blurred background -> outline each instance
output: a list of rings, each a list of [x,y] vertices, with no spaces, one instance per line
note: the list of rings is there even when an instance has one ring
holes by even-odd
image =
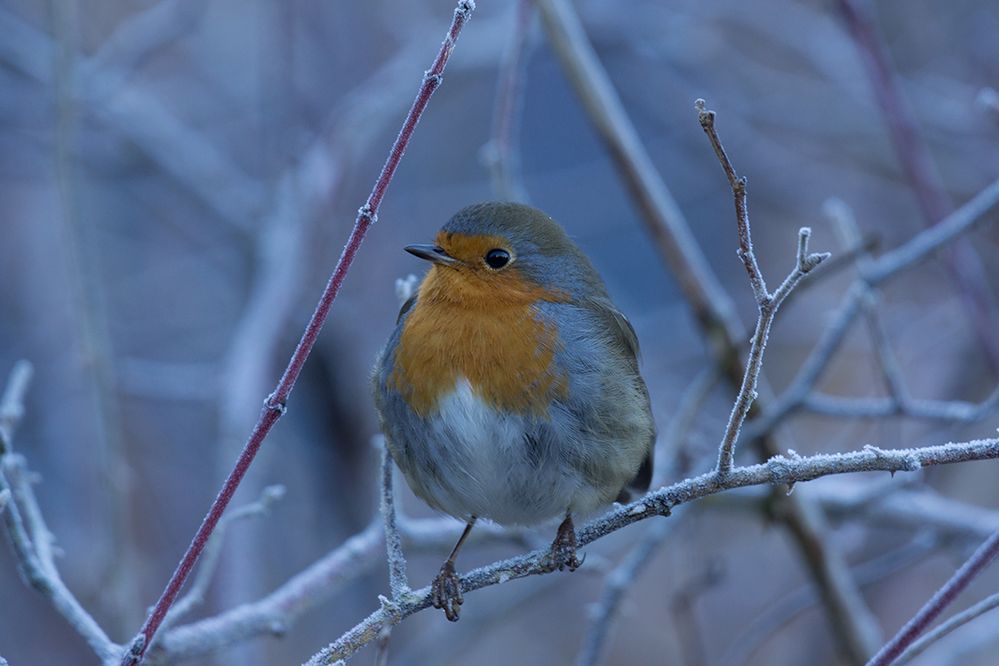
[[[386,1],[0,0],[0,375],[23,357],[37,368],[15,444],[39,477],[36,491],[58,546],[64,580],[116,642],[134,635],[203,517],[296,342],[452,15],[452,0]],[[925,213],[904,174],[862,59],[834,0],[577,1],[575,7],[637,130],[748,329],[756,311],[737,248],[731,193],[692,110],[695,97],[707,98],[735,167],[749,179],[754,237],[763,271],[774,286],[792,266],[796,229],[810,224],[813,251],[844,249],[822,206],[832,196],[851,205],[863,236],[890,250],[926,227]],[[517,3],[480,1],[393,183],[284,416],[266,442],[232,506],[254,501],[268,484],[283,484],[288,492],[269,514],[232,525],[210,595],[193,620],[260,597],[367,525],[377,507],[378,455],[368,373],[398,311],[394,280],[425,268],[401,246],[429,240],[455,209],[496,196],[488,164],[498,82],[518,25]],[[846,664],[792,537],[761,509],[763,495],[753,493],[698,503],[680,518],[623,602],[607,648],[606,664]],[[711,363],[703,336],[535,19],[527,29],[515,137],[525,195],[563,224],[593,260],[638,333],[657,423],[665,431],[688,387]],[[999,176],[999,39],[999,8],[993,0],[857,0],[876,25],[948,199],[958,206]],[[653,524],[646,520],[592,546],[593,563],[574,573],[519,581],[469,594],[457,626],[433,612],[420,613],[394,629],[390,664],[572,663],[608,571]],[[938,257],[889,283],[880,311],[907,385],[916,397],[979,402],[994,389],[997,375],[947,262]],[[867,567],[863,596],[889,637],[961,563],[979,538],[944,539],[917,526],[880,523],[830,516],[828,538],[854,568]],[[369,571],[292,625],[283,638],[261,637],[188,664],[298,664],[374,610],[388,583],[381,558]],[[90,651],[39,594],[21,584],[9,548],[0,550],[0,652],[12,665],[97,663]],[[993,414],[971,426],[897,418],[863,420],[797,415],[781,428],[781,443],[802,453],[926,445],[993,435],[999,419]],[[780,311],[763,372],[776,392],[785,387],[816,342],[855,273],[850,267],[823,277]],[[885,395],[869,337],[862,325],[852,332],[820,385],[825,392],[854,397]],[[931,469],[921,479],[941,495],[999,513],[996,462]],[[709,469],[734,395],[723,381],[713,389],[683,441],[688,473]],[[994,618],[981,620],[921,663],[993,664],[999,640]],[[968,234],[990,289],[999,284],[999,223]],[[512,542],[463,551],[459,571],[523,551]],[[880,477],[819,480],[795,491],[832,493],[887,481]],[[427,585],[446,551],[410,557],[412,584]],[[991,571],[959,601],[963,606],[998,589],[999,571]],[[431,515],[407,490],[400,503],[409,515]],[[353,663],[371,663],[375,651],[367,648]]]

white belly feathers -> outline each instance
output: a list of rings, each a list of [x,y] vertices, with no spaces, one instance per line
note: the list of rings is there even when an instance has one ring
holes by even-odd
[[[554,452],[539,457],[524,436],[531,425],[525,416],[499,413],[478,396],[466,378],[459,378],[453,391],[440,400],[438,413],[429,419],[433,433],[423,445],[438,467],[439,474],[422,480],[433,504],[456,517],[467,518],[472,514],[504,524],[532,524],[563,515],[580,497],[592,493],[577,473]]]

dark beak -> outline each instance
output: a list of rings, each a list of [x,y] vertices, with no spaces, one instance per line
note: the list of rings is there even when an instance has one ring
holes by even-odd
[[[439,246],[428,244],[415,244],[404,247],[404,249],[411,254],[422,259],[435,263],[445,265],[452,266],[460,262],[456,259],[449,255]]]

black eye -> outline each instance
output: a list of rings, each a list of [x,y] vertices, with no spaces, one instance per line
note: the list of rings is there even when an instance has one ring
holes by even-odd
[[[510,261],[510,255],[508,251],[499,248],[495,248],[487,252],[485,256],[485,261],[490,268],[499,269],[505,266]]]

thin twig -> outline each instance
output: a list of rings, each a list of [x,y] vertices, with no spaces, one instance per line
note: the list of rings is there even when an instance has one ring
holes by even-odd
[[[198,570],[186,594],[177,600],[168,613],[161,627],[163,631],[174,625],[185,615],[202,603],[217,568],[227,530],[232,523],[245,518],[267,514],[272,506],[284,496],[286,491],[285,487],[279,484],[265,487],[256,501],[239,507],[224,515],[210,539],[200,560]]]
[[[757,388],[770,329],[780,305],[800,280],[823,261],[829,258],[830,253],[810,253],[807,246],[812,231],[807,227],[800,229],[795,267],[774,293],[769,292],[753,248],[751,230],[748,213],[746,179],[738,176],[726,153],[715,128],[715,113],[707,109],[703,98],[695,101],[699,120],[730,183],[735,202],[739,243],[738,253],[747,271],[760,314],[751,340],[749,357],[740,387],[719,450],[717,473],[724,477],[733,467],[735,443],[757,395]]]
[[[388,666],[389,649],[391,636],[391,628],[386,626],[380,633],[376,645],[376,651],[373,666]]]
[[[733,469],[729,475],[721,477],[712,471],[657,490],[628,505],[617,508],[582,527],[577,534],[578,546],[584,546],[628,525],[655,516],[668,516],[674,507],[726,490],[762,484],[785,485],[813,480],[826,475],[866,471],[910,472],[932,465],[999,458],[999,438],[910,449],[885,450],[870,446],[848,453],[790,457],[776,456],[763,463]],[[414,591],[399,604],[383,599],[381,607],[335,641],[314,655],[308,662],[309,666],[327,665],[348,657],[374,640],[383,627],[396,625],[406,617],[431,606],[430,586]],[[550,552],[545,548],[472,570],[461,578],[461,590],[465,593],[526,576],[551,573],[545,563]]]
[[[900,89],[886,49],[874,23],[854,0],[837,0],[838,7],[853,41],[858,50],[885,120],[901,167],[928,225],[935,225],[953,211],[953,205],[912,112]],[[956,280],[974,328],[994,370],[999,374],[999,321],[995,299],[980,257],[968,240],[961,240],[948,250],[945,263]]]
[[[491,173],[493,191],[500,200],[527,202],[527,194],[522,177],[517,137],[520,116],[522,108],[528,57],[530,49],[529,38],[534,11],[533,0],[517,0],[512,35],[501,65],[490,139],[485,147],[485,157]]]
[[[19,361],[12,371],[0,403],[0,493],[6,493],[9,499],[6,509],[0,514],[21,573],[26,582],[41,593],[87,643],[104,664],[116,658],[121,648],[113,643],[93,618],[82,606],[61,580],[55,565],[51,544],[51,536],[43,519],[26,472],[23,458],[13,452],[13,435],[24,412],[24,399],[32,374],[32,365],[26,361]]]
[[[814,585],[806,584],[777,600],[757,613],[732,641],[720,663],[727,664],[746,664],[764,641],[775,634],[802,613],[821,600]],[[900,547],[860,564],[853,569],[854,578],[859,586],[866,587],[883,580],[887,577],[926,558],[938,544],[934,538],[918,538]]]
[[[635,582],[657,551],[676,523],[672,522],[658,522],[649,528],[638,543],[623,560],[605,579],[605,584],[600,600],[594,605],[584,644],[576,661],[577,666],[594,666],[599,663],[615,616],[618,611],[625,593]]]
[[[381,497],[380,508],[383,521],[389,571],[389,585],[392,599],[397,602],[404,596],[410,592],[406,568],[407,563],[402,549],[400,532],[397,526],[394,493],[394,482],[393,477],[394,463],[385,441],[381,437],[382,461]]]
[[[607,147],[627,187],[631,193],[657,249],[671,267],[680,288],[698,320],[708,331],[709,344],[725,347],[728,340],[739,340],[741,327],[736,316],[734,305],[723,289],[697,244],[682,212],[673,196],[658,174],[606,72],[600,63],[572,6],[565,0],[536,0],[549,40],[588,116]]]
[[[911,644],[891,665],[896,666],[902,666],[921,654],[933,644],[962,626],[992,610],[999,607],[999,592],[986,598],[962,612],[958,613]]]
[[[739,388],[745,375],[741,354],[743,335],[733,304],[710,269],[681,212],[653,166],[605,71],[599,61],[571,4],[563,0],[537,0],[552,46],[595,128],[608,147],[615,164],[632,194],[660,252],[670,267],[702,330],[707,346],[726,379],[734,387]],[[878,644],[854,611],[862,606],[862,597],[844,574],[847,570],[846,562],[816,531],[818,526],[808,518],[815,512],[807,509],[808,497],[800,493],[788,497],[775,490],[776,503],[793,505],[796,510],[785,512],[787,524],[821,587],[833,628],[854,661],[865,660]],[[760,457],[765,458],[778,454],[780,447],[770,435],[754,439]]]
[[[869,662],[867,666],[886,666],[894,662],[939,615],[970,583],[978,575],[986,568],[999,553],[999,531],[995,531],[972,555],[958,570],[933,596]]]
[[[442,75],[459,33],[474,9],[473,0],[459,0],[446,36],[430,69],[426,72],[416,98],[391,149],[385,164],[364,206],[359,209],[351,234],[315,310],[289,363],[274,391],[264,402],[264,407],[243,451],[161,596],[122,660],[122,666],[133,666],[141,661],[157,630],[175,599],[265,438],[275,423],[285,411],[288,398],[315,343],[348,271],[370,226],[374,223],[382,200],[413,134],[415,127],[434,92],[442,82]]]
[[[384,553],[384,529],[381,520],[374,520],[366,528],[296,574],[268,595],[256,600],[228,609],[217,615],[163,632],[147,654],[149,663],[171,663],[200,656],[254,637],[284,635],[302,614],[325,602],[351,581],[367,574],[381,564],[380,553]],[[446,553],[453,545],[464,525],[450,518],[405,520],[399,527],[405,548],[412,553]],[[472,533],[468,545],[491,543],[521,543],[519,532],[484,523]]]
[[[13,435],[24,413],[24,402],[27,390],[34,372],[32,364],[25,360],[19,360],[14,365],[7,380],[3,394],[0,398],[0,455],[13,452]]]

